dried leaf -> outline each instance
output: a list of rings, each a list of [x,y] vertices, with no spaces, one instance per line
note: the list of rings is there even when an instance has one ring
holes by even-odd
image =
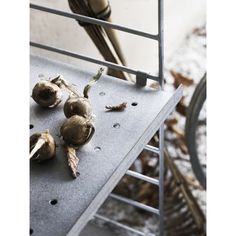
[[[171,75],[173,76],[175,80],[174,85],[176,88],[181,84],[183,84],[185,86],[189,86],[193,84],[194,83],[193,79],[187,77],[182,75],[181,73],[175,72],[172,70],[170,70]]]
[[[105,108],[111,111],[122,111],[127,107],[127,103],[125,102],[122,103],[114,106],[105,106]]]
[[[168,126],[173,125],[178,123],[178,122],[176,118],[171,118],[173,119],[167,119],[165,122],[166,125]]]
[[[190,161],[190,160],[179,156],[177,157],[171,158],[175,161],[181,161],[189,163]]]
[[[183,130],[176,125],[172,125],[168,126],[169,129],[170,130],[180,137],[181,138],[183,138],[184,140],[185,135],[184,130]]]
[[[205,28],[195,28],[193,31],[193,33],[199,36],[204,36],[205,37],[206,36],[206,32]]]
[[[205,229],[205,224],[206,222],[205,217],[198,203],[193,195],[189,189],[188,184],[178,168],[169,155],[168,151],[165,149],[164,151],[165,161],[173,176],[177,184],[183,195],[189,210],[192,214],[193,220],[194,218],[195,223],[199,230],[204,231]]]
[[[177,103],[176,110],[177,112],[184,116],[186,116],[187,112],[187,107],[184,103],[184,101],[182,98],[178,104]]]
[[[181,151],[185,154],[188,154],[188,149],[183,139],[184,138],[177,138],[179,139],[174,139],[173,141],[177,147],[179,147]]]
[[[142,201],[144,197],[146,197],[151,190],[150,188],[151,184],[149,183],[143,183],[140,189],[139,188],[138,196]]]
[[[204,190],[202,186],[196,181],[196,179],[191,176],[184,176],[185,179],[189,186],[190,185],[191,186],[195,189]]]
[[[79,159],[76,155],[76,151],[75,148],[68,146],[66,146],[66,149],[68,161],[68,166],[70,167],[72,174],[73,178],[77,178],[77,177],[79,174],[78,170],[77,172],[78,167]]]

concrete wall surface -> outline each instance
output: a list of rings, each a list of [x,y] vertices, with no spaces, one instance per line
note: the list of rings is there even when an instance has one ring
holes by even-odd
[[[31,40],[53,46],[62,48],[101,59],[103,59],[82,27],[81,28],[75,20],[30,9],[30,22]],[[206,10],[206,0],[164,0],[165,10],[164,16],[165,42],[165,53],[166,59],[170,58],[173,53],[177,50],[183,40],[190,31],[201,23],[205,22]],[[158,33],[157,24],[158,20],[157,9],[157,0],[110,0],[110,4],[112,9],[112,16],[113,22],[132,27],[152,33]],[[153,40],[147,39],[118,31],[117,32],[120,42],[129,66],[141,70],[153,73],[157,73],[157,43]],[[98,66],[90,63],[84,62],[80,60],[71,58],[42,50],[31,48],[31,54],[41,55],[50,58],[77,65],[84,69],[96,71]],[[67,0],[52,1],[46,0],[31,0],[31,3],[38,4],[70,12]]]

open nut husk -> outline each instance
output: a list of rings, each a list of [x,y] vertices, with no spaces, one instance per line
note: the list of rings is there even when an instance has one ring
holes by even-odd
[[[34,87],[32,93],[32,97],[36,103],[43,107],[54,107],[58,105],[62,100],[62,96],[61,89],[55,84],[48,80],[40,80]]]
[[[38,133],[36,133],[30,136],[30,159],[35,160],[36,160],[39,162],[41,162],[55,157],[56,151],[56,144],[53,137],[50,135],[48,130],[44,131],[46,132]]]
[[[60,130],[62,136],[64,141],[69,145],[76,147],[78,147],[81,145],[88,143],[94,134],[95,130],[95,128],[91,117],[84,117],[76,115],[73,115],[65,121]]]
[[[64,113],[67,118],[68,118],[74,115],[77,115],[85,117],[90,117],[92,114],[92,109],[90,101],[86,98],[81,96],[77,96],[72,94],[66,101],[64,105]]]

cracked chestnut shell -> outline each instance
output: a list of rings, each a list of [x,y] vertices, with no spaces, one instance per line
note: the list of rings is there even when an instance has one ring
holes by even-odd
[[[95,128],[93,123],[91,120],[91,118],[79,116],[77,115],[73,115],[65,121],[60,130],[62,136],[64,141],[69,145],[76,147],[88,143],[92,137],[95,131]]]
[[[64,113],[67,118],[68,118],[74,115],[77,115],[85,117],[91,117],[92,113],[92,109],[90,101],[87,98],[80,96],[71,95],[66,101],[64,105]]]
[[[36,103],[43,107],[54,107],[58,105],[61,101],[62,100],[62,96],[61,89],[55,84],[50,81],[46,80],[40,80],[34,87],[32,93],[32,97]]]
[[[47,129],[45,132],[39,133],[34,133],[34,134],[30,136],[30,154],[32,155],[31,157],[30,159],[35,160],[39,162],[41,162],[55,157],[56,151],[56,144],[53,137],[51,135]],[[34,152],[34,155],[31,154]],[[36,150],[33,149],[36,148]]]

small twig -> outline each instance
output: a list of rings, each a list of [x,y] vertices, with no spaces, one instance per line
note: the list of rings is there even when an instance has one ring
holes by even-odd
[[[173,142],[175,145],[175,146],[179,148],[184,155],[185,153],[185,155],[189,153],[188,150],[188,149],[184,141],[183,137],[179,137],[179,138],[173,140]]]
[[[67,154],[68,162],[68,166],[70,167],[72,174],[73,178],[77,178],[77,177],[79,174],[78,170],[77,172],[78,167],[79,159],[76,155],[76,151],[74,147],[66,146],[66,149],[65,147]]]
[[[187,183],[195,189],[197,189],[203,191],[204,190],[202,186],[198,183],[196,183],[195,179],[191,178],[193,177],[188,176],[184,176],[185,179]]]
[[[101,67],[101,69],[100,67],[96,75],[94,76],[93,77],[91,81],[84,87],[83,94],[85,98],[88,98],[88,93],[91,87],[100,79],[102,74],[104,70],[105,69]]]
[[[113,106],[107,106],[106,104],[105,108],[111,111],[123,111],[127,106],[127,102],[123,102],[123,103]]]
[[[189,164],[190,160],[188,159],[184,158],[177,156],[179,157],[173,157],[172,159],[175,161],[181,161],[188,162]]]

